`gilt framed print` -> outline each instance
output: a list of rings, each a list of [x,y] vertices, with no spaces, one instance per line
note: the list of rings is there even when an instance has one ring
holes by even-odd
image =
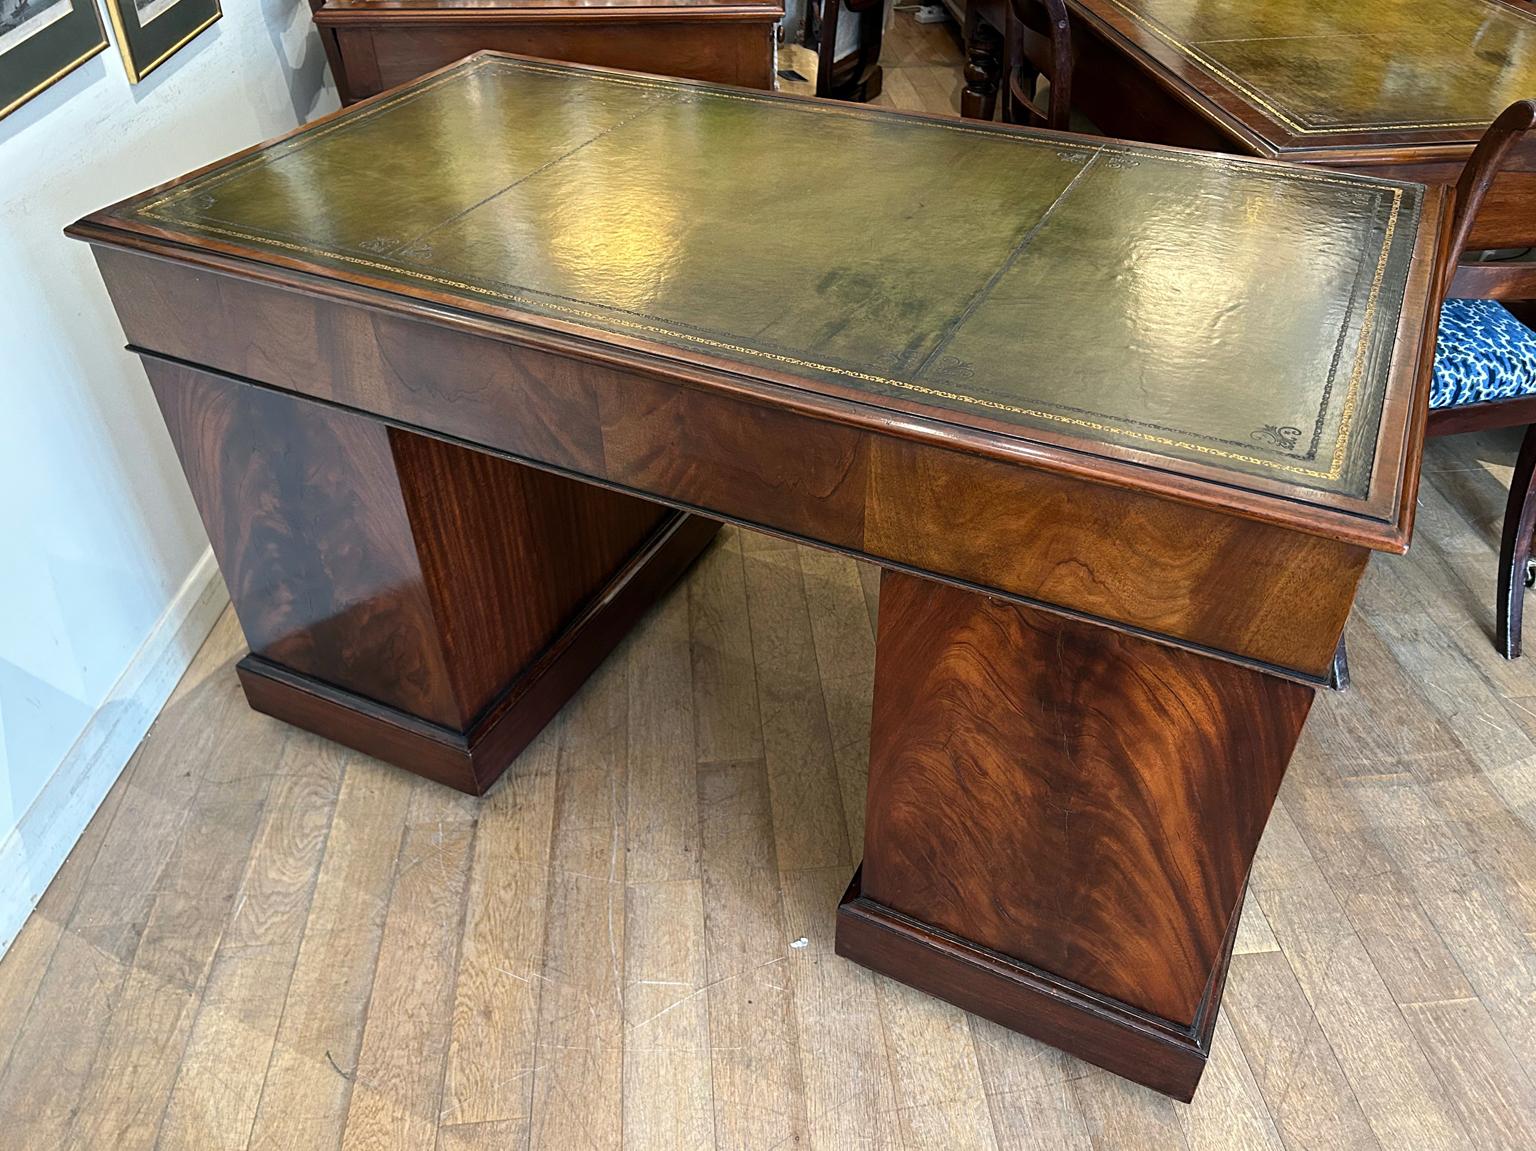
[[[108,46],[105,29],[93,0],[0,0],[0,118],[5,116]]]
[[[220,0],[106,0],[129,79],[137,83],[222,16]]]

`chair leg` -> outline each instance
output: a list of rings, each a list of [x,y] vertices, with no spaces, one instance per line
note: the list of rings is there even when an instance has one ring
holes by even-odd
[[[1517,658],[1521,653],[1521,625],[1527,569],[1531,560],[1533,528],[1536,524],[1536,499],[1532,499],[1536,478],[1536,424],[1527,427],[1517,459],[1504,520],[1500,557],[1497,609],[1497,647],[1506,659]]]
[[[836,42],[842,4],[840,0],[826,0],[821,9],[819,31],[817,80],[815,94],[822,98],[835,98],[833,77],[836,54]]]
[[[997,32],[986,22],[978,21],[966,46],[968,58],[964,70],[965,86],[961,95],[961,114],[963,118],[990,121],[994,118],[1002,64],[1001,41]]]

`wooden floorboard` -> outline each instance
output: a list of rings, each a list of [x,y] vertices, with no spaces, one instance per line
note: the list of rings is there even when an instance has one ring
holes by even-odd
[[[678,590],[641,625],[484,800],[464,798],[248,711],[232,672],[242,637],[226,615],[0,965],[0,1146],[21,1148],[500,1149],[798,1148],[1095,1149],[1529,1148],[1536,1145],[1536,661],[1503,662],[1491,647],[1495,551],[1518,432],[1433,440],[1428,450],[1416,541],[1408,557],[1374,559],[1348,630],[1355,686],[1318,700],[1255,865],[1209,1071],[1188,1108],[840,960],[831,949],[835,905],[861,852],[878,572],[844,558],[727,528]],[[953,34],[900,13],[887,42],[884,105],[952,113],[961,82]]]

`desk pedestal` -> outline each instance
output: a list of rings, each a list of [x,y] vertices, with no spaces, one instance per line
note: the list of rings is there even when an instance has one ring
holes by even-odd
[[[1178,1098],[1190,1099],[1205,1064],[1250,863],[1315,691],[1309,686],[1117,631],[887,570],[882,579],[864,861],[839,910],[837,953]]]
[[[252,651],[237,667],[248,701],[256,709],[466,792],[483,794],[661,594],[673,584],[718,531],[719,523],[408,432],[350,412],[166,361],[146,357],[146,367]]]
[[[1249,865],[1313,696],[1313,687],[1122,631],[887,569],[880,601],[864,862],[838,913],[838,953],[1178,1098],[1191,1098],[1207,1056]],[[715,534],[716,522],[401,429],[348,410],[149,356],[145,363],[252,650],[238,670],[254,708],[470,793],[483,793]]]

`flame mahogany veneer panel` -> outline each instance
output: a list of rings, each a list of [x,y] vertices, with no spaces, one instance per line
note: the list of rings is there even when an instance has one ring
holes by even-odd
[[[419,554],[438,619],[461,712],[461,726],[468,726],[516,676],[550,645],[588,601],[670,514],[661,506],[393,428],[389,433]]]
[[[872,901],[1185,1027],[1192,1026],[1242,894],[1254,852],[1315,689],[1133,636],[889,571],[882,579],[862,891]]]
[[[350,708],[392,735],[366,739],[364,749],[468,790],[483,790],[516,753],[489,765],[479,753],[512,693],[527,694],[526,675],[575,628],[596,629],[615,643],[627,628],[585,618],[638,552],[679,517],[659,505],[401,430],[361,415],[147,355],[146,368],[256,660],[241,665],[242,678],[257,707],[297,721]],[[706,520],[703,533],[675,534],[659,563],[674,579],[714,532]],[[588,638],[574,664],[590,670],[608,649]],[[585,676],[566,666],[553,676],[574,690]],[[336,727],[326,733],[356,745],[361,737]],[[454,762],[470,775],[457,774],[440,764]],[[510,727],[528,726],[514,714]]]
[[[151,382],[247,638],[254,653],[296,671],[445,726],[458,726],[461,717],[392,455],[387,427],[364,418],[170,364],[146,361]]]
[[[867,550],[876,556],[897,554],[914,567],[946,572],[978,585],[1009,590],[1042,603],[1058,605],[1318,677],[1326,675],[1369,553],[1359,548],[1165,500],[1129,498],[1099,486],[894,440],[874,444],[865,532]]]

